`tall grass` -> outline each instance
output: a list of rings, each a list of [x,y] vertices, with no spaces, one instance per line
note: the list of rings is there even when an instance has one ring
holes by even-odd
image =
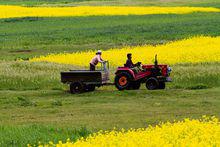
[[[0,89],[17,90],[27,90],[48,89],[62,89],[62,85],[60,82],[60,71],[64,70],[68,70],[74,68],[71,66],[46,63],[42,63],[38,64],[39,63],[19,62],[1,62],[0,65]]]
[[[39,89],[46,90],[44,89],[51,90],[64,90],[67,88],[60,81],[60,71],[67,71],[71,69],[79,69],[82,67],[76,67],[69,65],[62,64],[46,63],[41,63],[19,62],[8,62],[0,61],[0,89],[5,90],[35,90]],[[175,65],[171,68],[173,69],[171,76],[173,78],[173,82],[170,84],[170,88],[188,88],[190,89],[215,87],[220,86],[220,66],[217,65],[220,63],[201,63],[199,64],[189,64]],[[115,67],[111,67],[111,82],[113,82],[114,76]],[[85,69],[89,67],[84,67]]]
[[[200,64],[187,64],[177,65],[173,66],[173,74],[172,72],[173,80],[172,87],[178,88],[197,89],[208,88],[213,87],[220,86],[220,68],[219,63],[202,63]]]

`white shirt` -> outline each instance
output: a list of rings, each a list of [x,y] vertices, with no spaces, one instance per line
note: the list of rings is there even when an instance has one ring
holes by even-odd
[[[100,62],[102,63],[103,62],[103,58],[102,60],[101,55],[97,54],[99,55],[97,55],[93,58],[92,59],[90,62],[90,64],[95,65],[97,65],[99,61]]]

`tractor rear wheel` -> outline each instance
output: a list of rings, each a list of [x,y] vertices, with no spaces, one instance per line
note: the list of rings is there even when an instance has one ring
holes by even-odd
[[[146,83],[146,88],[149,90],[153,90],[158,89],[159,85],[159,83],[157,79],[153,77],[151,78],[149,78]]]
[[[131,85],[131,75],[130,74],[126,72],[124,72],[117,74],[115,77],[115,85],[118,90],[122,90],[129,89]]]
[[[158,89],[165,89],[165,82],[159,82],[159,85]]]
[[[78,94],[84,92],[84,87],[82,83],[80,82],[73,82],[75,83],[71,83],[70,86],[70,92],[73,94]]]

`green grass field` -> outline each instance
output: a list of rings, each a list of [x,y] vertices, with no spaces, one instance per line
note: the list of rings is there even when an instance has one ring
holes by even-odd
[[[50,53],[71,52],[115,48],[119,48],[127,45],[131,46],[147,44],[163,44],[167,42],[200,35],[219,36],[220,32],[220,17],[219,13],[191,13],[193,14],[175,15],[156,15],[134,16],[102,16],[80,17],[38,18],[22,18],[0,19],[0,134],[0,146],[24,146],[29,143],[36,144],[40,141],[46,143],[51,140],[57,142],[59,139],[64,141],[68,138],[75,140],[82,136],[86,136],[101,129],[108,130],[115,128],[134,128],[145,127],[148,125],[154,125],[161,121],[167,121],[180,120],[187,117],[194,118],[199,118],[203,115],[214,115],[220,118],[220,68],[219,63],[178,64],[172,66],[173,71],[171,75],[173,82],[167,84],[166,90],[148,91],[143,84],[140,90],[119,91],[113,86],[102,87],[93,92],[73,95],[68,92],[68,85],[63,85],[60,81],[60,71],[66,71],[70,69],[80,69],[89,67],[77,67],[73,65],[64,65],[52,63],[31,63],[27,61],[14,61],[18,59],[25,59]],[[67,0],[63,1],[35,0],[1,0],[0,4],[6,4],[35,6],[60,5],[64,6],[87,5],[129,5],[152,6],[189,6],[220,7],[220,0],[188,0],[184,1],[176,0],[144,0],[126,1],[120,0],[116,1],[102,0],[97,1],[83,0]],[[116,67],[111,67],[111,81],[113,81]]]
[[[193,36],[204,35],[216,36],[219,35],[220,29],[220,17],[218,13],[192,13],[194,14],[180,15],[157,15],[135,16],[114,16],[86,17],[64,18],[26,18],[6,19],[0,20],[0,35],[2,35],[0,47],[2,55],[0,59],[13,60],[19,58],[25,59],[33,56],[37,56],[52,53],[67,52],[82,51],[94,49],[106,49],[118,47],[148,44],[160,44]]]
[[[84,134],[80,135],[80,128],[88,128],[82,132],[95,132],[101,129],[108,130],[115,128],[131,128],[145,127],[150,124],[153,125],[158,123],[161,121],[174,120],[180,120],[187,117],[194,118],[199,118],[203,115],[214,115],[220,118],[220,103],[219,99],[220,91],[219,87],[215,88],[196,90],[172,89],[153,91],[147,91],[144,86],[139,91],[127,91],[121,92],[112,87],[104,87],[94,92],[77,95],[72,95],[66,91],[60,90],[44,90],[10,91],[4,90],[0,91],[0,95],[1,99],[0,108],[1,111],[0,118],[1,125],[4,131],[0,131],[0,137],[2,141],[2,145],[20,144],[35,143],[38,141],[44,142],[61,140],[65,141],[68,138],[74,139],[76,133],[74,130],[77,128],[79,136],[86,136]]]

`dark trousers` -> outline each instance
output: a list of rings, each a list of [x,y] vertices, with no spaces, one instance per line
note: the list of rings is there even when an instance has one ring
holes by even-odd
[[[95,71],[95,65],[94,65],[90,63],[90,71]]]

